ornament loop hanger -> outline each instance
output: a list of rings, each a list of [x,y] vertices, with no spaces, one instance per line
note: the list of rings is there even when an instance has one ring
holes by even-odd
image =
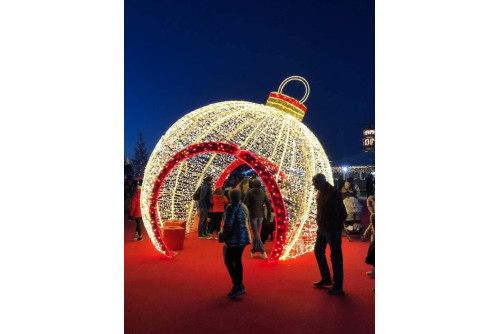
[[[304,84],[305,88],[305,94],[304,96],[299,102],[303,104],[307,99],[309,95],[310,91],[310,88],[308,83],[305,78],[298,76],[293,76],[286,78],[280,85],[278,89],[278,93],[282,93],[282,91],[284,87],[288,82],[293,81],[299,81]]]

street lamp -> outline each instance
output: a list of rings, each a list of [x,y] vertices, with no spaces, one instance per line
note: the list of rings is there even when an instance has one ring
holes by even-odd
[[[343,176],[344,181],[346,179],[345,174],[347,173],[348,169],[348,168],[344,166],[343,168],[342,166]]]

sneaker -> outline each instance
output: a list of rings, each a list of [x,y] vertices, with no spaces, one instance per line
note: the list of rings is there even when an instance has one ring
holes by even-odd
[[[321,280],[312,284],[316,287],[332,286],[332,284],[331,280],[322,280],[324,279]]]
[[[138,234],[139,233],[135,232],[133,240],[136,241],[138,240]]]
[[[344,293],[343,289],[339,288],[337,288],[333,287],[326,292],[330,295],[343,295]]]
[[[214,238],[210,235],[207,235],[205,238],[209,240]]]
[[[144,240],[143,239],[142,236],[139,236],[137,240],[140,241]]]
[[[240,290],[240,286],[238,285],[233,285],[232,289],[231,290],[227,295],[228,297],[235,293],[239,288]]]
[[[243,285],[241,286],[234,292],[229,294],[228,297],[230,298],[234,298],[241,295],[246,293]]]
[[[375,277],[375,268],[373,268],[373,269],[365,273],[370,277]]]
[[[262,259],[268,259],[268,257],[266,253],[265,252],[261,254],[260,257]]]
[[[254,258],[258,255],[256,253],[252,253],[251,251],[251,258]]]

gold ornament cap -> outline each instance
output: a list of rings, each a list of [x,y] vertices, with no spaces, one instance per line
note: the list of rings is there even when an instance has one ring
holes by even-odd
[[[305,78],[298,76],[292,76],[285,79],[280,85],[277,92],[271,92],[266,103],[266,105],[285,112],[295,117],[301,121],[304,118],[307,107],[303,104],[307,99],[309,95],[310,89],[309,85]],[[284,86],[291,81],[299,81],[303,83],[306,89],[304,97],[299,101],[294,98],[289,96],[282,93]]]

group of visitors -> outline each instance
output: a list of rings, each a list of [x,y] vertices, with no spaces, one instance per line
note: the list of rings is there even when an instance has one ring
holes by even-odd
[[[274,217],[271,201],[266,192],[262,190],[262,183],[255,177],[249,178],[243,178],[235,185],[232,178],[224,188],[230,200],[230,204],[222,189],[217,187],[212,194],[211,189],[213,182],[212,176],[207,176],[200,187],[195,192],[193,199],[198,201],[199,220],[198,225],[198,238],[212,239],[212,232],[218,232],[218,240],[225,243],[223,248],[224,262],[234,285],[227,296],[234,298],[245,293],[242,278],[243,268],[241,259],[246,246],[251,244],[250,257],[254,258],[258,256],[262,259],[268,259],[263,242],[260,237],[262,225],[266,216],[271,223]],[[224,217],[224,221],[221,225],[221,217]],[[211,206],[212,214],[208,213]],[[222,224],[222,231],[218,230]]]
[[[218,233],[222,224],[222,218],[224,214],[225,208],[229,204],[230,192],[238,191],[242,200],[242,204],[247,208],[251,230],[254,236],[250,253],[251,258],[256,258],[258,252],[260,258],[264,259],[268,258],[264,248],[264,242],[274,229],[274,215],[272,205],[268,195],[262,188],[261,182],[254,176],[250,178],[241,178],[237,184],[233,184],[235,178],[231,178],[224,188],[217,188],[212,193],[211,188],[214,179],[208,175],[203,181],[202,185],[198,188],[193,196],[197,203],[199,217],[198,224],[198,238],[207,239],[214,239],[214,232]],[[266,222],[266,226],[262,227],[264,222]]]
[[[253,175],[248,179],[241,175],[236,178],[237,182],[233,188],[230,183],[226,189],[228,192],[234,189],[240,190],[241,197],[245,205],[251,205],[252,209],[250,213],[252,219],[259,218],[263,219],[258,224],[260,227],[260,241],[256,241],[257,243],[262,242],[264,245],[268,238],[273,241],[273,232],[275,231],[274,214],[267,190],[263,187],[261,182],[257,179],[256,175]],[[247,195],[251,189],[260,189],[260,191],[252,190],[252,194],[247,199]],[[266,259],[268,255],[264,255],[261,251],[261,257]],[[256,256],[255,252],[260,252],[260,251],[253,251],[254,257]],[[251,230],[255,233],[253,225]],[[258,195],[257,199],[253,198]],[[264,194],[265,198],[261,195]]]
[[[317,191],[317,215],[316,220],[318,227],[314,251],[321,277],[319,281],[312,283],[316,287],[329,287],[327,293],[331,295],[344,295],[343,284],[344,277],[343,268],[343,259],[341,246],[344,223],[349,216],[343,199],[352,197],[343,194],[352,194],[356,199],[359,194],[355,194],[355,189],[349,179],[344,186],[343,192],[328,183],[324,174],[316,174],[311,181]],[[226,209],[223,229],[220,233],[219,241],[226,243],[223,249],[225,264],[232,280],[233,286],[227,296],[234,298],[245,293],[243,282],[243,268],[241,260],[244,249],[248,244],[252,244],[251,257],[261,248],[255,228],[259,226],[261,213],[263,202],[267,205],[266,200],[257,189],[260,189],[260,182],[253,181],[243,203],[240,200],[240,192],[237,188],[230,192],[231,202]],[[375,252],[374,232],[375,222],[374,211],[375,205],[374,196],[370,196],[368,203],[369,209],[372,214],[370,218],[370,226],[365,232],[365,237],[372,236],[372,241],[365,262],[374,267],[367,274],[374,278]],[[326,245],[330,246],[330,258],[333,274],[332,275],[328,266],[326,255]],[[261,204],[252,216],[252,206],[255,202]],[[253,240],[250,232],[249,219],[252,225],[253,235]]]
[[[197,203],[199,213],[198,238],[212,239],[215,232],[219,241],[225,243],[223,248],[224,262],[234,285],[227,296],[233,298],[244,294],[242,257],[245,247],[251,244],[250,257],[255,258],[258,252],[261,259],[268,258],[259,232],[266,217],[269,222],[273,222],[274,216],[271,202],[268,195],[262,188],[261,182],[254,177],[250,179],[244,178],[236,185],[230,183],[223,189],[218,187],[212,192],[213,177],[207,175],[193,196]],[[348,178],[339,190],[328,182],[325,175],[320,173],[313,177],[312,182],[317,192],[317,212],[316,221],[318,228],[314,251],[321,278],[312,284],[316,287],[329,287],[327,293],[331,295],[340,295],[344,293],[343,286],[344,275],[343,271],[342,236],[346,221],[361,225],[361,206],[357,200],[359,196],[359,188]],[[129,219],[135,219],[136,225],[134,240],[142,241],[142,219],[140,205],[140,198],[142,179],[137,179],[132,183],[126,183],[125,188],[125,202],[129,212]],[[367,200],[367,206],[370,212],[370,224],[363,234],[365,238],[372,238],[365,262],[373,267],[366,275],[373,277],[375,273],[375,197],[371,194]],[[326,257],[326,245],[330,247],[330,259],[333,275],[331,274]]]

